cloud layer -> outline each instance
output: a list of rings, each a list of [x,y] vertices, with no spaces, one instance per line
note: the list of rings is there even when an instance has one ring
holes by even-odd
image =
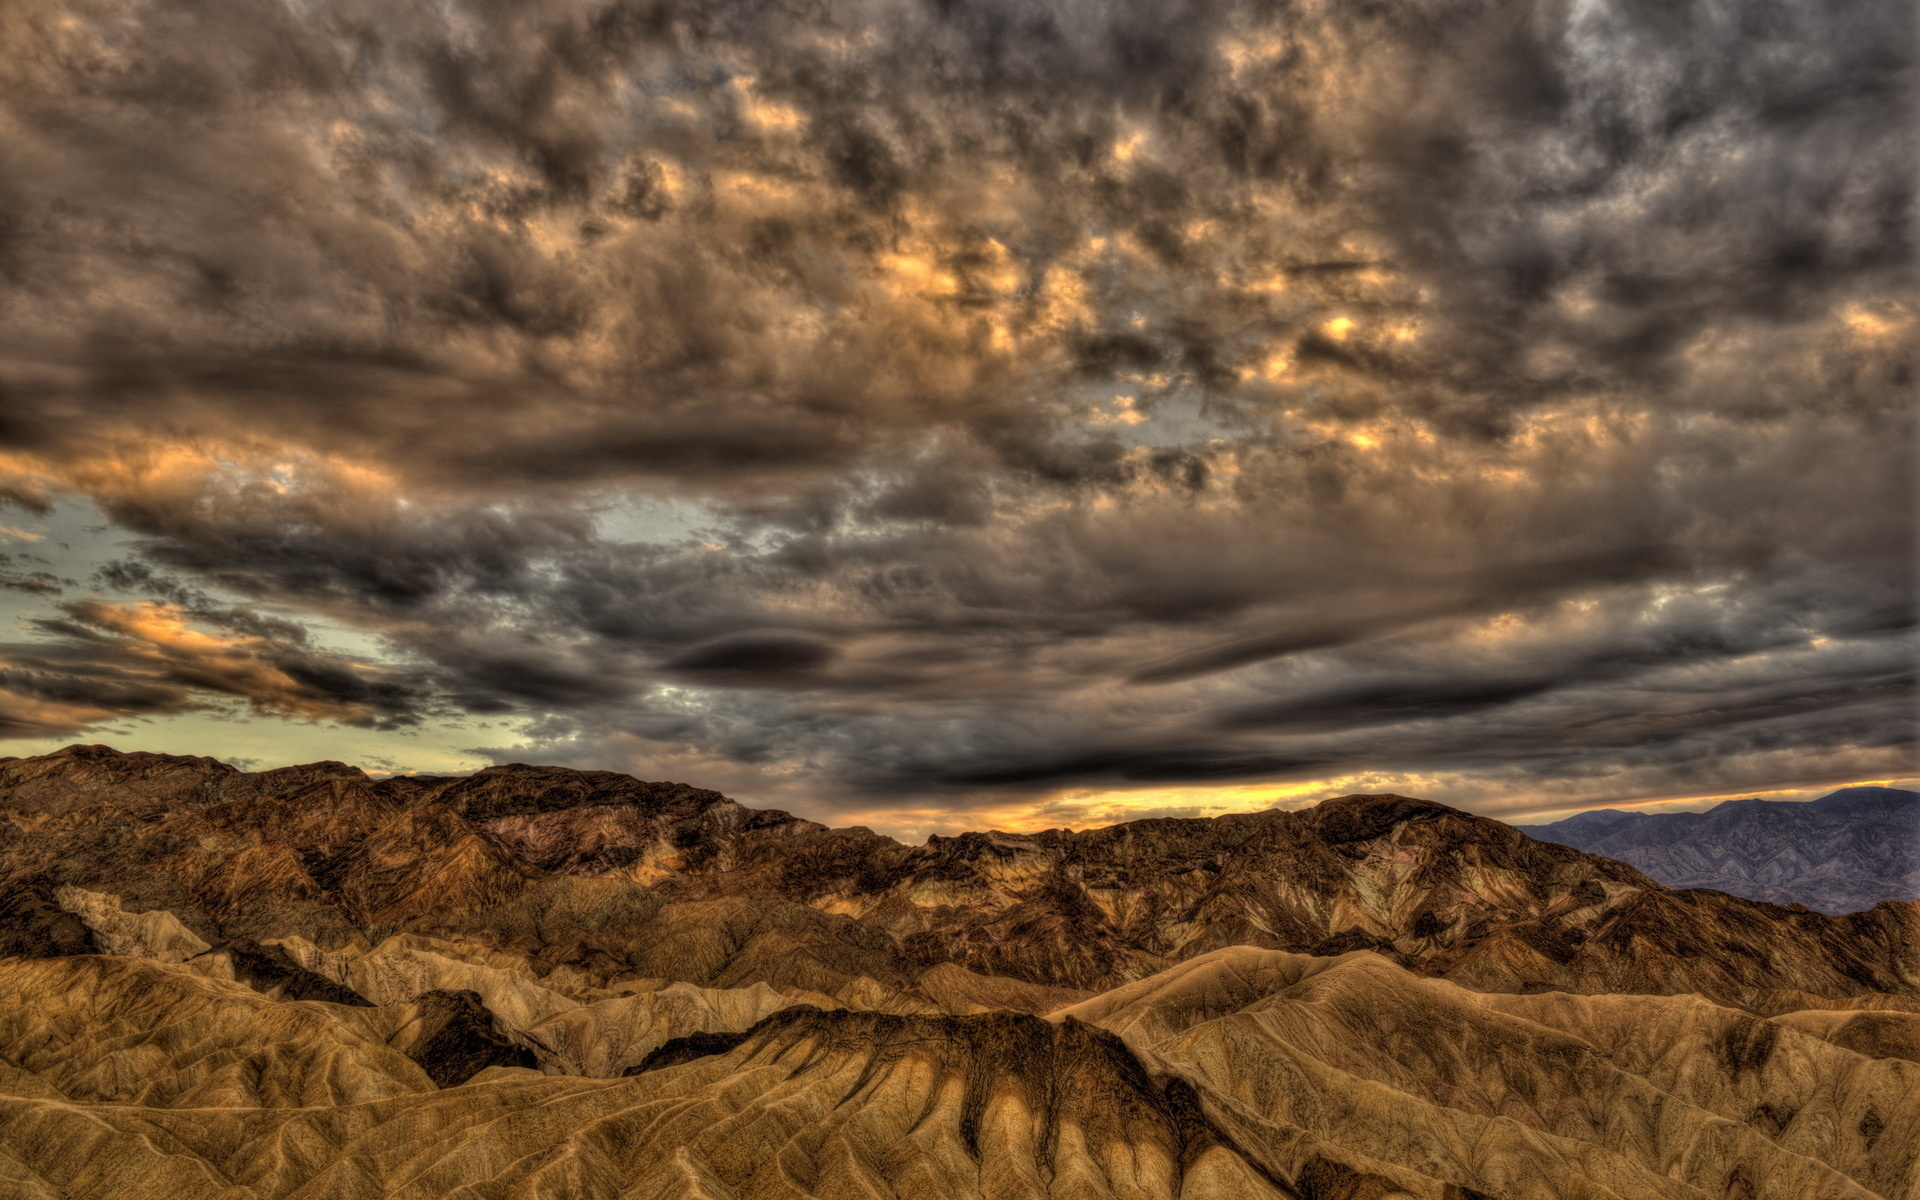
[[[83,582],[59,584],[56,554],[0,581],[57,602],[0,652],[0,723],[17,737],[80,733],[113,716],[234,703],[260,716],[398,729],[486,716],[522,730],[492,752],[687,777],[828,812],[966,811],[1066,789],[1399,775],[1496,807],[1910,773],[1913,727],[1912,28],[1904,4],[1356,3],[871,2],[823,6],[557,0],[487,3],[18,0],[0,20],[0,487],[24,518],[67,495],[95,503],[135,553]],[[378,653],[321,650],[307,623],[357,630]]]

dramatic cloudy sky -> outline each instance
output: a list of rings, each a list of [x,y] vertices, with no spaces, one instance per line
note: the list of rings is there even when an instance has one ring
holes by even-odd
[[[388,770],[463,770],[505,759],[619,768],[905,835],[985,824],[1086,824],[1136,812],[1212,812],[1359,790],[1401,790],[1508,816],[1914,777],[1913,26],[1907,0],[1203,0],[6,0],[0,16],[0,752],[27,755],[81,739],[271,764],[333,756]]]

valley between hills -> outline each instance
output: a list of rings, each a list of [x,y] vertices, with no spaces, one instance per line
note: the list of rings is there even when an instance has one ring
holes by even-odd
[[[1884,901],[1844,915],[1659,884],[1636,868],[1429,801],[1385,795],[1339,797],[1311,808],[1028,834],[972,833],[916,845],[743,806],[713,791],[602,772],[510,765],[461,777],[376,779],[338,762],[248,773],[209,759],[80,747],[0,764],[0,1199],[631,1198],[635,1200],[1103,1200],[1842,1199],[1920,1200],[1920,901]]]

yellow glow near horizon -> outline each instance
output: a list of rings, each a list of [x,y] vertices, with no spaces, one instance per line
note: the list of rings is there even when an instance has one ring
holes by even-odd
[[[1211,817],[1270,809],[1303,807],[1332,796],[1393,790],[1371,775],[1356,775],[1297,783],[1263,783],[1236,785],[1175,785],[1134,788],[1073,788],[957,813],[933,806],[909,808],[894,806],[871,812],[840,814],[836,818],[910,841],[932,834],[951,835],[967,831],[1029,833],[1052,829],[1087,829],[1155,817]]]
[[[859,824],[912,844],[930,835],[952,836],[965,832],[1035,833],[1051,829],[1085,830],[1152,818],[1207,818],[1279,808],[1293,811],[1339,796],[1362,794],[1394,794],[1433,800],[1510,823],[1547,824],[1584,811],[1599,809],[1659,812],[1700,811],[1732,799],[1812,800],[1841,788],[1868,786],[1920,788],[1920,779],[1845,780],[1774,789],[1738,789],[1691,795],[1613,799],[1599,797],[1569,804],[1556,797],[1542,797],[1539,805],[1524,804],[1524,797],[1488,795],[1482,804],[1439,778],[1366,773],[1293,783],[1065,789],[1020,801],[957,812],[929,805],[833,813],[832,825]]]

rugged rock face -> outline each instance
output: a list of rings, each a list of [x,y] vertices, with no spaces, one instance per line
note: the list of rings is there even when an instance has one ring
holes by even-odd
[[[1703,813],[1652,814],[1606,810],[1583,813],[1549,825],[1515,827],[1534,837],[1629,863],[1670,888],[1714,888],[1738,896],[1785,905],[1797,903],[1823,913],[1842,914],[1867,910],[1880,902],[1920,899],[1920,793],[1891,788],[1844,788],[1812,802],[1729,801]]]
[[[1637,870],[1435,804],[1396,796],[1349,796],[1309,810],[1030,834],[972,834],[917,846],[743,807],[714,792],[609,774],[509,765],[459,779],[374,780],[335,763],[250,775],[211,762],[84,747],[0,768],[0,1062],[0,1195],[32,1197],[643,1197],[673,1200],[998,1197],[1088,1200],[1850,1197],[1920,1198],[1920,905],[1888,903],[1844,917],[1662,886]]]
[[[211,758],[139,752],[123,753],[101,745],[75,745],[48,755],[29,758],[0,757],[0,793],[8,810],[20,816],[63,817],[98,809],[101,816],[181,811],[261,795],[279,795],[323,779],[366,777],[359,769],[335,762],[321,762],[248,774]]]
[[[1273,811],[1203,820],[1152,820],[1078,832],[968,834],[909,847],[861,829],[833,830],[782,813],[749,810],[714,792],[600,772],[506,765],[456,779],[373,780],[335,763],[250,775],[207,761],[82,747],[4,765],[13,788],[0,787],[0,902],[23,916],[13,941],[33,954],[56,946],[187,959],[209,947],[299,939],[326,951],[368,950],[395,934],[424,935],[582,972],[599,984],[627,977],[816,994],[867,1007],[883,993],[900,1009],[949,1010],[959,981],[976,980],[974,1003],[1038,1010],[1072,992],[1102,991],[1226,945],[1325,955],[1367,948],[1413,970],[1485,991],[1696,993],[1757,1011],[1785,1011],[1822,999],[1920,989],[1914,905],[1887,905],[1843,917],[1791,911],[1708,891],[1673,892],[1635,870],[1434,803],[1394,796],[1350,796],[1298,812]],[[124,810],[112,780],[130,781]]]
[[[436,1086],[449,1087],[460,1085],[490,1067],[534,1068],[537,1061],[531,1049],[513,1042],[474,991],[433,991],[420,994],[413,1002],[417,1016],[389,1041],[422,1067]]]

